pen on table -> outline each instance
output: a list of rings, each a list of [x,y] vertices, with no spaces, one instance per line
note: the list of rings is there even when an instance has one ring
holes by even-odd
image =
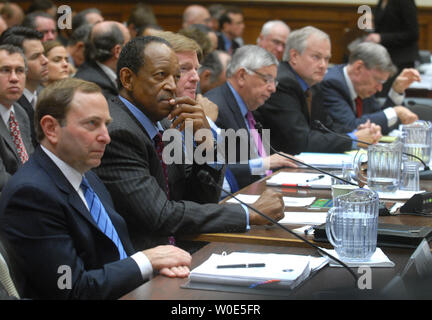
[[[320,175],[316,177],[311,179],[306,180],[306,182],[310,182],[314,181],[319,180],[325,177],[325,175]]]
[[[240,264],[222,265],[218,265],[217,267],[218,269],[223,268],[250,268],[265,267],[265,263],[251,263],[247,264]]]
[[[305,235],[307,235],[311,234],[314,230],[314,226],[310,226],[310,227],[304,230]]]

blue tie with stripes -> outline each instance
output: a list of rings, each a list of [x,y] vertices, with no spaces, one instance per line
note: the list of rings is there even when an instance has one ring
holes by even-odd
[[[101,231],[108,237],[110,238],[117,247],[120,255],[120,260],[126,258],[127,256],[120,239],[106,211],[99,198],[93,190],[84,176],[81,183],[82,189],[91,215]]]

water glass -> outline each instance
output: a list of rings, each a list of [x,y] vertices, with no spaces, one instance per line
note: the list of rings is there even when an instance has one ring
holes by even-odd
[[[378,195],[374,190],[361,189],[357,189],[347,194],[334,198],[334,205],[328,212],[326,223],[326,233],[329,240],[341,260],[348,262],[360,262],[369,260],[376,250],[379,206],[379,200]]]
[[[402,136],[402,141],[404,145],[403,150],[404,154],[404,158],[409,161],[420,161],[414,157],[409,155],[414,155],[422,159],[427,165],[430,161],[431,149],[431,145],[432,123],[428,121],[419,120],[411,124],[401,126]]]
[[[419,183],[419,169],[420,163],[416,161],[408,161],[403,163],[403,168],[402,172],[400,189],[403,190],[415,191],[419,191],[420,190]]]

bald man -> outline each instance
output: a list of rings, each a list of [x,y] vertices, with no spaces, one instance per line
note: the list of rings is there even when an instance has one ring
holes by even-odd
[[[193,24],[202,24],[211,27],[211,17],[209,11],[204,7],[200,5],[190,5],[184,10],[183,15],[183,22],[182,27],[185,28]]]
[[[290,27],[280,20],[273,20],[265,23],[262,28],[261,32],[257,40],[257,45],[265,49],[274,55],[281,62],[285,48],[285,44],[290,32]]]
[[[123,47],[130,39],[129,30],[121,23],[114,21],[104,21],[94,25],[90,35],[90,45],[86,52],[86,61],[78,70],[75,77],[98,84],[102,89],[103,94],[107,99],[118,94],[116,70],[120,53]]]

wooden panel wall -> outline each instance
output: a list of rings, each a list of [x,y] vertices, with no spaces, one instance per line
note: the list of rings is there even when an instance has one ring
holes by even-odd
[[[254,44],[264,22],[271,19],[283,19],[293,30],[308,25],[312,25],[325,31],[330,35],[332,42],[332,63],[340,63],[345,52],[347,41],[347,30],[356,31],[357,19],[361,16],[357,12],[358,5],[340,4],[325,4],[321,2],[314,3],[257,1],[240,2],[223,0],[217,1],[208,0],[199,2],[204,5],[209,5],[215,3],[224,3],[237,5],[243,9],[246,27],[243,38],[247,44]],[[75,11],[95,6],[101,10],[106,19],[121,21],[126,21],[135,5],[136,1],[125,0],[121,1],[115,0],[107,0],[103,2],[78,0],[79,1],[68,1],[68,5]],[[188,1],[156,1],[152,0],[144,2],[151,5],[160,25],[166,30],[176,31],[181,27],[182,13],[187,5],[198,2]],[[432,7],[418,7],[420,30],[419,48],[432,51]],[[23,8],[27,8],[29,1],[17,1]],[[61,1],[54,1],[59,5],[66,3]]]

